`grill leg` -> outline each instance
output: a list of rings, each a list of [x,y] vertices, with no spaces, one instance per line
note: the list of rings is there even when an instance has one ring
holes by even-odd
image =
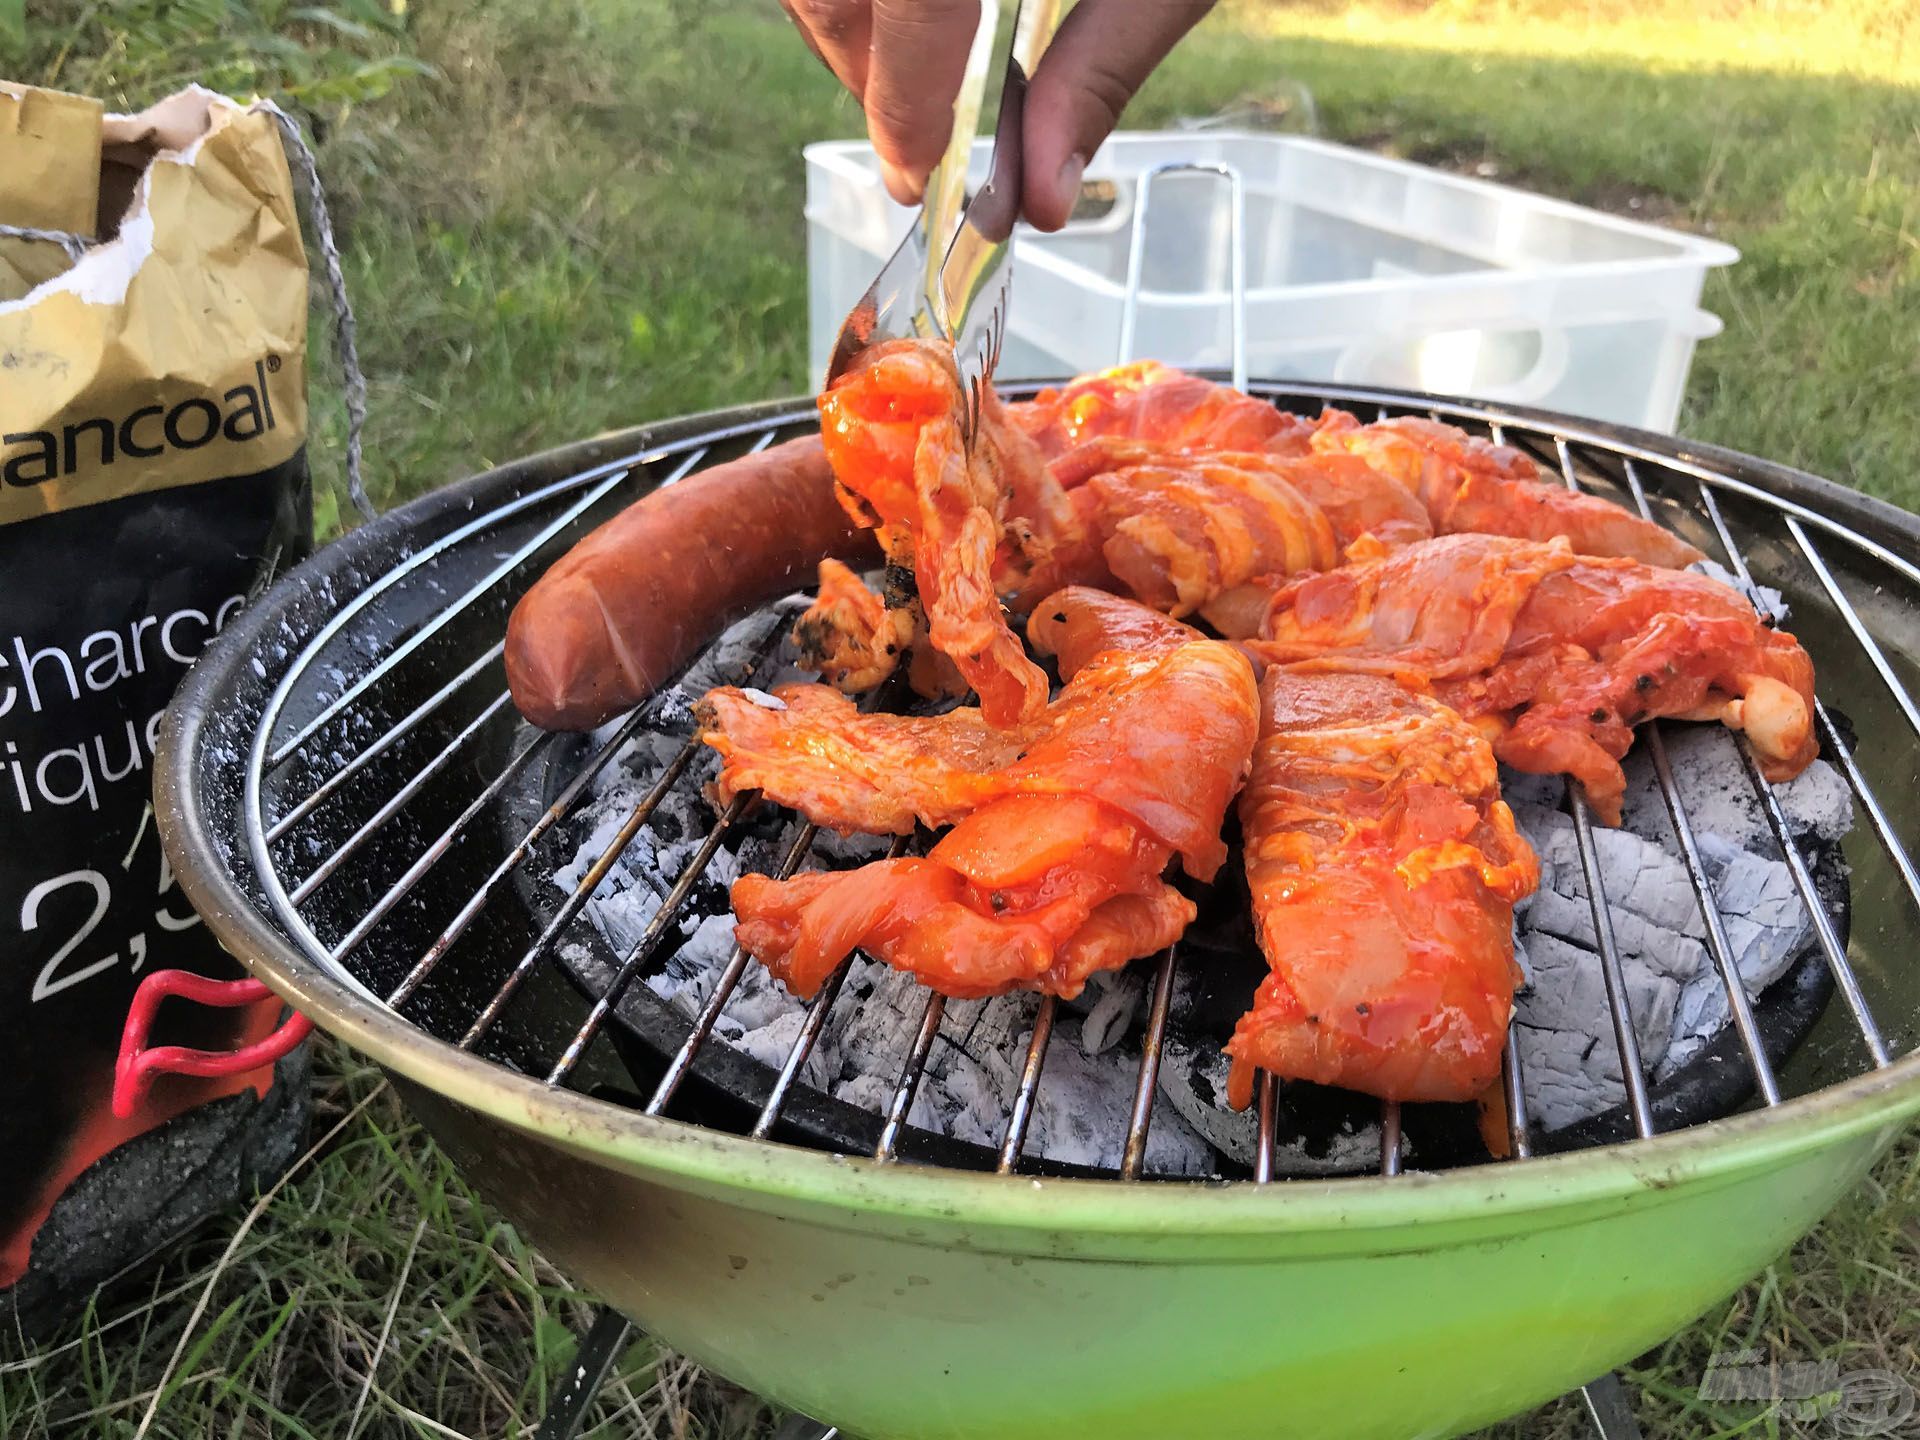
[[[630,1322],[610,1308],[602,1308],[598,1312],[588,1333],[579,1346],[575,1364],[563,1378],[536,1433],[536,1440],[572,1440],[579,1430],[588,1407],[602,1386],[613,1363],[621,1352],[631,1330]]]
[[[1582,1388],[1581,1395],[1600,1440],[1642,1440],[1642,1433],[1637,1423],[1626,1388],[1615,1373],[1608,1372]]]

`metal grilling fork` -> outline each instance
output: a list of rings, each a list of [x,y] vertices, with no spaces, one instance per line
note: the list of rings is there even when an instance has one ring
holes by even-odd
[[[962,212],[967,166],[977,126],[998,18],[995,0],[983,0],[981,17],[954,110],[954,128],[946,152],[930,177],[923,206],[912,228],[841,325],[824,382],[830,386],[865,348],[886,340],[916,336],[952,342],[966,399],[965,431],[971,446],[986,392],[1004,345],[1011,274],[1011,237],[1020,208],[1023,117],[1028,78],[1058,24],[1059,0],[1022,0],[1017,8],[996,127],[990,178]]]
[[[1029,79],[1059,22],[1059,0],[1024,0],[1017,6],[999,110],[989,179],[967,208],[941,270],[940,314],[953,345],[967,402],[966,430],[969,446],[978,427],[981,409],[1004,346],[1012,279],[1012,234],[1020,212],[1022,190],[1024,111]]]

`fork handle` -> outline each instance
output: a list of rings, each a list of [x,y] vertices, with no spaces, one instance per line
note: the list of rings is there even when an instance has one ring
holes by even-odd
[[[1018,0],[1014,18],[1014,32],[1008,56],[995,131],[990,176],[965,213],[963,224],[978,233],[976,244],[1003,245],[1009,241],[1021,210],[1024,162],[1024,113],[1028,84],[1059,23],[1060,0]],[[954,288],[949,280],[948,289],[950,303]]]
[[[967,174],[991,66],[999,16],[997,0],[982,0],[980,18],[954,105],[954,123],[945,152],[929,176],[918,223],[927,241],[926,295],[937,294],[940,268],[965,208]]]

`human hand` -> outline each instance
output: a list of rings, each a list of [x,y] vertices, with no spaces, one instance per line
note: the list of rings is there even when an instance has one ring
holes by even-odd
[[[903,205],[917,202],[951,135],[953,102],[960,86],[983,0],[780,0],[810,47],[862,104],[888,192]],[[1071,216],[1086,161],[1117,124],[1129,100],[1179,39],[1212,8],[1214,0],[1080,0],[1066,16],[1032,77],[1025,111],[1022,208],[1025,218],[1040,230],[1058,230]]]

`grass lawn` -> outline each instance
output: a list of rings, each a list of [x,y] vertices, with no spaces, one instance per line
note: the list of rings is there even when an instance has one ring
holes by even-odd
[[[370,481],[383,506],[515,455],[620,424],[806,388],[801,144],[858,130],[858,118],[766,0],[562,0],[534,7],[444,0],[415,7],[410,45],[440,73],[333,116],[323,156],[336,197],[372,392]],[[1784,0],[1750,21],[1712,19],[1726,7],[1671,5],[1650,19],[1603,0],[1576,7],[1513,0],[1502,7],[1441,5],[1424,14],[1244,5],[1225,7],[1154,80],[1130,120],[1142,127],[1307,85],[1326,133],[1718,235],[1743,249],[1742,263],[1713,277],[1705,302],[1728,330],[1700,348],[1681,428],[1688,434],[1775,456],[1919,509],[1920,502],[1920,30],[1899,5],[1858,0],[1821,14]],[[0,1350],[0,1436],[95,1435],[177,1437],[505,1436],[537,1420],[588,1313],[563,1280],[465,1185],[367,1066],[325,1047],[315,1153],[236,1230],[223,1223],[37,1356]],[[1708,1354],[1748,1346],[1920,1378],[1920,1150],[1909,1140],[1823,1226],[1741,1293],[1629,1369],[1648,1436],[1780,1435],[1788,1420],[1696,1395]],[[763,1436],[771,1417],[755,1403],[640,1340],[602,1396],[592,1435]],[[1506,1438],[1586,1435],[1578,1408],[1563,1402],[1488,1432]],[[336,396],[316,393],[319,468],[330,483],[343,428]],[[111,87],[119,59],[69,53],[60,63],[68,84]]]

